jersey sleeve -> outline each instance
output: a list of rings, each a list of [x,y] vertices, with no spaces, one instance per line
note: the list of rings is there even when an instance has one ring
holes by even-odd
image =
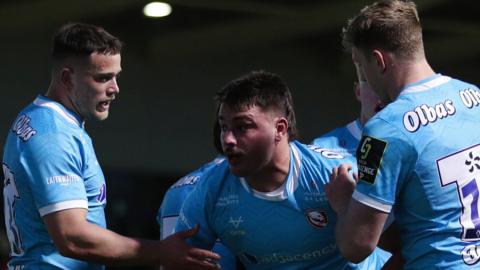
[[[382,119],[376,118],[370,121],[364,129],[364,134],[357,150],[357,156],[359,181],[353,195],[354,199],[368,206],[387,213],[390,213],[395,202],[396,195],[407,175],[412,173],[417,154],[408,138],[400,131]]]
[[[206,174],[201,177],[207,177],[200,182],[188,196],[182,206],[175,228],[175,232],[177,232],[193,228],[197,225],[200,225],[200,229],[198,233],[192,237],[187,239],[188,243],[194,246],[206,249],[211,249],[215,243],[217,237],[210,225],[211,224],[209,217],[213,209],[213,200],[211,192],[214,188],[210,184],[215,176],[214,174]]]
[[[83,208],[88,209],[88,204],[86,192],[82,176],[82,167],[84,164],[82,157],[83,149],[81,141],[76,139],[71,134],[57,133],[51,133],[33,138],[26,143],[21,154],[20,162],[24,169],[27,176],[27,180],[37,208],[41,216],[57,211],[74,208]]]
[[[167,204],[171,203],[170,189],[165,195],[161,205],[158,210],[156,219],[160,229],[160,239],[162,240],[174,233],[175,225],[177,221],[178,217],[178,213],[177,215],[166,215],[165,212],[166,214],[165,208],[168,207]],[[179,204],[178,208],[182,207]]]

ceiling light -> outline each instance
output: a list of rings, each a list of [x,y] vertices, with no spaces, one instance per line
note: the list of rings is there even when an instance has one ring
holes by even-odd
[[[146,17],[152,17],[156,18],[168,16],[171,13],[172,9],[170,5],[166,3],[160,2],[152,2],[144,6],[143,12]]]

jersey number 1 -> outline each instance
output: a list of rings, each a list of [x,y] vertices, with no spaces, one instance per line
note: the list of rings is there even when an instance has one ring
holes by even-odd
[[[460,222],[462,229],[461,239],[467,241],[473,241],[480,240],[480,215],[479,211],[480,183],[480,144],[479,144],[448,156],[441,159],[437,160],[437,165],[442,187],[456,182],[458,195],[462,205],[462,212]]]

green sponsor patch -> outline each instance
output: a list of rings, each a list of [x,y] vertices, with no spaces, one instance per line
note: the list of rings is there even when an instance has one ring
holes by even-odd
[[[357,156],[359,180],[372,184],[374,184],[376,176],[382,160],[385,149],[387,145],[387,142],[368,136],[363,136],[360,142],[359,147],[356,154]]]

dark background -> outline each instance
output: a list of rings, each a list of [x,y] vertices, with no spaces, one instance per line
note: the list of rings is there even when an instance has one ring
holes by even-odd
[[[136,237],[159,238],[155,216],[165,191],[176,179],[214,157],[215,152],[211,142],[211,127],[214,110],[213,95],[228,81],[254,69],[263,69],[280,74],[293,91],[301,140],[307,142],[333,128],[344,125],[357,117],[359,108],[353,94],[352,85],[356,75],[349,55],[343,52],[340,43],[340,33],[345,21],[370,1],[348,0],[327,1],[311,0],[175,0],[169,2],[173,7],[173,13],[169,17],[158,19],[143,18],[142,9],[146,1],[134,0],[110,1],[76,0],[1,0],[0,5],[0,24],[2,61],[0,67],[0,99],[2,103],[0,118],[0,151],[11,123],[19,110],[48,88],[50,76],[49,50],[52,34],[64,22],[79,21],[101,25],[127,43],[122,58],[123,73],[120,79],[120,95],[113,104],[109,119],[101,123],[88,122],[86,127],[94,142],[98,158],[104,169],[108,187],[107,211],[109,227],[120,233]],[[424,28],[424,39],[429,62],[437,72],[471,82],[479,86],[480,38],[480,4],[476,1],[425,0],[416,1]],[[3,256],[7,253],[6,236],[2,233],[0,251]]]

